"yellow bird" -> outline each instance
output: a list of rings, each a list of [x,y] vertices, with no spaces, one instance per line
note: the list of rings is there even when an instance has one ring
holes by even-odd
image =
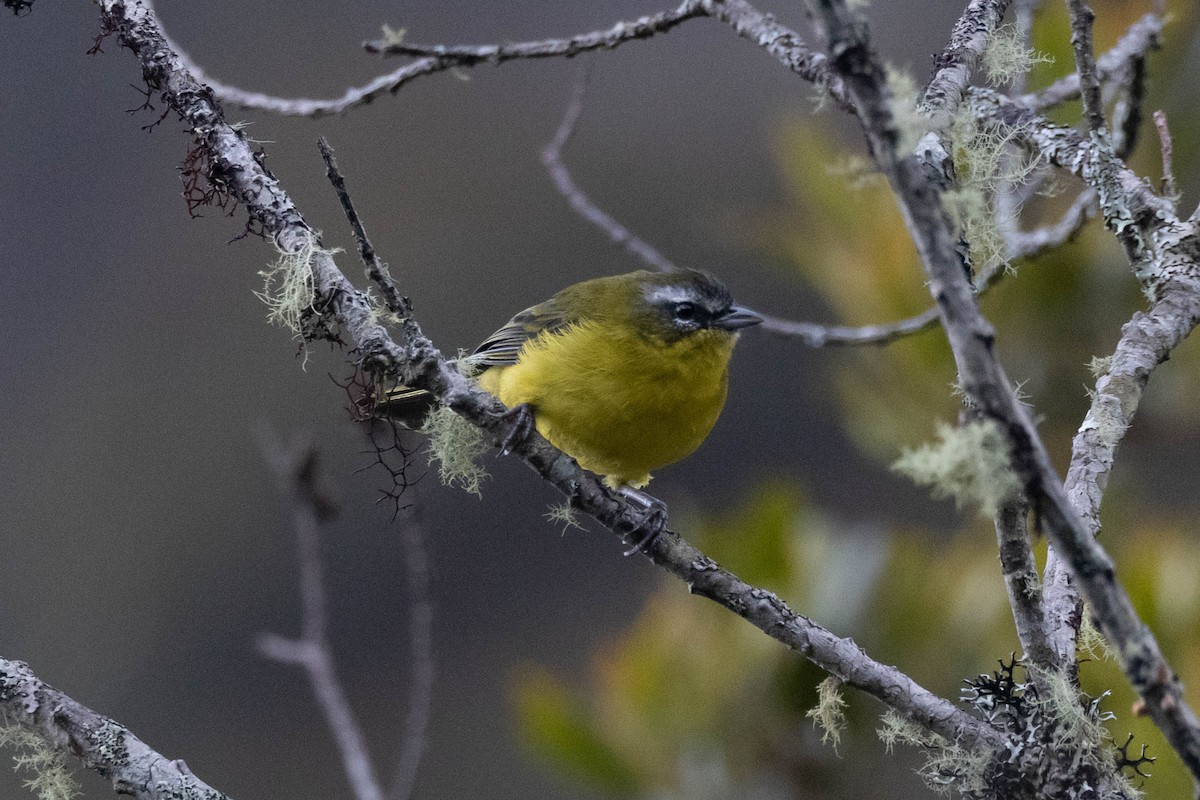
[[[686,457],[700,446],[713,427],[726,401],[729,361],[740,330],[761,323],[761,317],[734,304],[729,291],[721,282],[700,271],[662,272],[641,271],[580,282],[564,289],[549,300],[522,311],[480,345],[464,362],[477,371],[477,384],[513,409],[526,405],[540,434],[587,469],[601,475],[611,488],[646,486],[651,471]],[[380,404],[382,413],[405,420],[428,410],[431,399],[427,393],[402,387],[388,393]]]

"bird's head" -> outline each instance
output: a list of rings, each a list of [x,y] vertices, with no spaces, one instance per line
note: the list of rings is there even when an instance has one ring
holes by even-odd
[[[668,342],[677,341],[702,331],[733,336],[742,329],[761,323],[763,318],[746,309],[735,305],[732,297],[725,285],[710,275],[695,269],[667,273],[641,271],[622,276],[630,282],[629,309],[633,322],[640,332]]]

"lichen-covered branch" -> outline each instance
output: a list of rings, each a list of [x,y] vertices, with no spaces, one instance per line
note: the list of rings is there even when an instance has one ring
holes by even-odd
[[[1135,273],[1152,299],[1149,311],[1137,314],[1125,327],[1109,372],[1098,380],[1094,401],[1075,441],[1067,481],[1060,500],[1056,485],[1046,484],[1043,502],[1033,504],[1055,552],[1047,568],[1045,595],[1053,645],[1061,656],[1072,655],[1080,614],[1077,591],[1088,601],[1102,634],[1113,644],[1128,678],[1145,701],[1148,710],[1194,776],[1200,777],[1200,721],[1184,701],[1181,687],[1152,633],[1139,619],[1123,589],[1115,578],[1113,564],[1095,538],[1100,503],[1115,448],[1132,419],[1150,374],[1200,321],[1200,232],[1192,221],[1180,221],[1170,201],[1158,196],[1107,147],[986,90],[973,89],[971,101],[980,118],[1002,121],[1051,162],[1076,174],[1097,192],[1106,223],[1127,248]]]
[[[1032,509],[1052,545],[1067,560],[1106,637],[1116,646],[1127,677],[1146,701],[1150,713],[1195,777],[1200,775],[1200,723],[1184,700],[1181,688],[1154,637],[1140,620],[1115,576],[1112,563],[1082,521],[1068,497],[1033,422],[1016,397],[994,351],[995,331],[982,315],[937,184],[925,178],[931,173],[912,157],[895,151],[897,138],[884,71],[870,44],[866,22],[839,0],[815,0],[817,16],[827,33],[835,71],[841,74],[865,124],[867,141],[876,162],[888,175],[926,271],[959,372],[962,387],[981,412],[1003,428],[1011,446],[1014,469],[1020,477]],[[972,89],[972,98],[989,97],[1005,125],[1028,133],[1045,158],[1071,168],[1097,190],[1104,217],[1139,266],[1139,275],[1156,295],[1169,275],[1196,268],[1195,232],[1180,226],[1168,205],[1151,195],[1107,147],[1085,141],[1075,132],[1049,125],[1033,124],[1031,111],[998,101],[996,94]],[[972,109],[980,120],[990,117],[985,102]]]
[[[667,531],[646,545],[646,556],[683,580],[692,590],[728,608],[852,686],[880,699],[914,722],[946,738],[970,747],[995,746],[999,736],[985,723],[922,688],[898,670],[870,659],[859,647],[794,612],[772,594],[746,584],[675,535]],[[98,0],[106,25],[139,58],[145,80],[184,121],[211,158],[213,177],[242,204],[284,252],[311,246],[315,236],[285,191],[259,164],[246,137],[225,123],[211,91],[193,78],[161,34],[146,0]],[[348,281],[329,252],[317,247],[311,256],[313,308],[336,324],[358,353],[365,370],[398,376],[405,384],[431,391],[439,400],[497,440],[509,433],[502,405],[461,376],[423,335],[414,318],[402,320],[403,344],[397,344],[377,321],[368,298]],[[602,484],[599,478],[580,469],[575,462],[535,433],[512,444],[512,450],[548,482],[567,495],[572,505],[618,534],[649,542],[651,516]]]
[[[921,102],[922,113],[948,121],[956,112],[991,36],[1001,24],[1011,0],[971,0],[953,28],[947,48],[935,58],[935,74],[925,90]]]
[[[823,54],[810,49],[797,32],[782,25],[770,15],[762,12],[744,0],[710,0],[706,5],[709,14],[730,25],[737,34],[753,42],[765,50],[793,72],[827,91],[840,107],[851,112],[855,111],[842,78],[829,68],[829,59]]]
[[[0,657],[0,717],[36,733],[57,751],[78,757],[84,765],[110,781],[116,793],[131,796],[139,800],[175,800],[186,797],[201,800],[229,800],[228,796],[196,777],[182,760],[172,760],[154,750],[121,724],[82,705],[60,691],[42,682],[25,663]]]

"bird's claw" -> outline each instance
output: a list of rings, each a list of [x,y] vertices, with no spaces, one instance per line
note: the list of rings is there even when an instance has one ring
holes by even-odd
[[[621,486],[617,491],[633,505],[639,507],[645,514],[635,530],[645,531],[642,535],[630,543],[630,547],[622,554],[627,557],[639,552],[646,553],[650,547],[665,530],[668,517],[666,504],[659,499],[627,486]]]
[[[500,416],[507,429],[499,444],[501,456],[507,456],[516,445],[526,440],[534,429],[534,419],[531,407],[526,403],[521,403],[509,409]]]

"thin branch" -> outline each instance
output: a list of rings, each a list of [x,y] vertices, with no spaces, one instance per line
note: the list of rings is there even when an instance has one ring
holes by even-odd
[[[338,168],[331,149],[323,136],[318,139],[318,145],[327,169],[327,176],[333,185],[358,245],[360,257],[366,268],[367,277],[379,288],[386,306],[392,313],[405,316],[411,313],[411,302],[399,293],[387,267],[378,256],[354,207],[345,185],[344,179]]]
[[[555,186],[578,215],[605,233],[612,242],[624,248],[653,269],[668,272],[680,269],[658,250],[633,233],[609,214],[601,209],[578,187],[562,159],[562,150],[572,136],[583,109],[587,88],[587,75],[583,73],[574,85],[570,101],[553,139],[542,151],[541,159]]]
[[[542,152],[541,159],[555,186],[578,215],[604,233],[614,243],[624,248],[652,269],[663,271],[676,271],[680,268],[659,251],[598,206],[575,182],[562,157],[562,150],[572,137],[583,109],[587,86],[587,74],[583,73],[574,85],[569,103],[555,135]],[[760,313],[763,318],[763,329],[783,336],[800,338],[807,346],[884,344],[932,327],[939,318],[935,307],[898,322],[858,327],[825,325],[792,320]]]
[[[1017,31],[1022,47],[1029,48],[1032,41],[1032,37],[1035,13],[1042,0],[1016,0],[1014,14]],[[1019,71],[1013,76],[1010,93],[1016,94],[1024,92],[1028,77],[1026,71]]]
[[[687,20],[709,15],[705,7],[714,0],[686,0],[675,10],[642,17],[636,20],[618,23],[607,30],[577,35],[570,38],[496,46],[450,48],[437,46],[425,48],[430,53],[390,72],[378,76],[364,84],[346,89],[341,97],[325,99],[307,98],[287,98],[246,90],[214,79],[172,42],[171,47],[197,81],[206,84],[222,102],[290,116],[316,117],[344,113],[354,108],[368,104],[388,93],[394,94],[413,79],[457,68],[467,68],[483,63],[497,63],[522,58],[567,57],[591,50],[612,49],[623,43],[665,32]],[[368,42],[363,46],[371,52],[383,52],[388,43]],[[488,56],[480,53],[489,49],[502,51]]]
[[[1004,230],[1006,251],[1010,259],[1036,256],[1069,242],[1097,212],[1097,193],[1089,187],[1082,190],[1058,220],[1051,224],[1027,231],[1015,230]]]
[[[850,101],[846,86],[842,78],[830,68],[827,56],[811,49],[797,32],[781,24],[770,15],[762,12],[744,0],[707,0],[706,7],[711,15],[730,25],[737,34],[757,44],[793,72],[828,92],[841,109],[857,114],[854,104]]]
[[[1101,95],[1100,80],[1096,64],[1092,38],[1094,17],[1094,13],[1084,0],[1066,0],[1071,20],[1071,40],[1079,79],[1084,115],[1092,132],[1098,134],[1107,129]]]
[[[261,652],[271,660],[303,667],[342,757],[344,771],[357,800],[383,800],[383,793],[375,773],[363,734],[336,673],[328,634],[327,607],[320,550],[320,524],[332,517],[334,505],[319,484],[318,452],[310,442],[287,448],[264,437],[263,447],[268,462],[286,498],[297,540],[302,608],[302,636],[296,640],[270,634],[260,636],[258,644]]]
[[[877,698],[917,724],[969,748],[998,747],[1001,738],[991,726],[927,691],[897,669],[870,659],[853,641],[841,638],[791,610],[773,594],[746,584],[668,530],[654,538],[656,514],[632,505],[536,433],[511,444],[511,450],[552,485],[568,496],[571,504],[617,534],[648,542],[645,555],[686,582],[693,592],[714,600],[845,682]],[[106,23],[137,56],[146,79],[198,137],[198,145],[208,150],[215,174],[285,252],[312,245],[314,235],[276,180],[261,168],[244,136],[227,125],[207,88],[196,83],[162,37],[145,0],[98,0]],[[312,253],[313,283],[320,311],[332,319],[361,355],[364,369],[396,375],[407,385],[431,391],[443,403],[498,441],[509,433],[503,407],[492,397],[471,385],[433,346],[412,317],[402,321],[405,345],[396,344],[378,323],[364,294],[353,287],[326,250]]]
[[[1161,110],[1156,110],[1153,115],[1154,120],[1159,139],[1163,171],[1160,193],[1167,198],[1174,199],[1178,197],[1178,190],[1173,169],[1173,144],[1165,112]]]
[[[1042,603],[1041,585],[1028,534],[1028,505],[1022,500],[1005,504],[997,513],[995,523],[1000,562],[1019,640],[1024,651],[1023,661],[1038,671],[1055,671],[1062,667],[1062,660],[1050,645]]]
[[[563,38],[501,44],[451,46],[441,45],[421,45],[386,39],[363,42],[363,48],[368,52],[387,56],[394,55],[418,56],[442,61],[444,67],[471,67],[482,63],[499,64],[509,60],[563,57],[569,58],[589,51],[614,48],[625,42],[637,39],[645,39],[670,30],[685,21],[710,14],[706,0],[685,0],[676,9],[645,16],[629,22],[622,21],[605,30],[599,30]]]
[[[800,338],[807,345],[814,348],[829,346],[884,345],[896,340],[934,327],[939,319],[938,308],[933,307],[919,314],[896,322],[862,326],[836,326],[789,320],[761,313],[764,330],[780,335]]]
[[[389,800],[408,800],[414,793],[419,766],[426,744],[433,690],[434,676],[432,625],[433,610],[431,599],[428,559],[421,526],[409,520],[400,531],[410,604],[409,635],[412,664],[410,702],[403,729],[402,748],[387,796]]]
[[[1118,42],[1095,62],[1097,76],[1102,82],[1115,81],[1122,83],[1126,82],[1129,68],[1134,59],[1144,58],[1148,51],[1157,46],[1164,22],[1163,16],[1157,12],[1145,15],[1130,26]],[[1080,96],[1080,81],[1078,73],[1073,72],[1042,90],[1016,98],[1021,104],[1036,110],[1044,110]]]
[[[992,34],[1000,26],[1011,0],[971,0],[953,28],[947,49],[935,57],[935,74],[923,94],[920,105],[923,114],[948,122],[956,112]]]
[[[109,781],[117,794],[132,796],[138,800],[174,800],[185,797],[203,797],[212,800],[229,800],[228,796],[197,778],[182,760],[172,760],[154,750],[121,724],[79,703],[60,691],[42,682],[25,663],[0,657],[0,718],[36,733],[56,751],[78,757],[86,767],[93,770]]]

